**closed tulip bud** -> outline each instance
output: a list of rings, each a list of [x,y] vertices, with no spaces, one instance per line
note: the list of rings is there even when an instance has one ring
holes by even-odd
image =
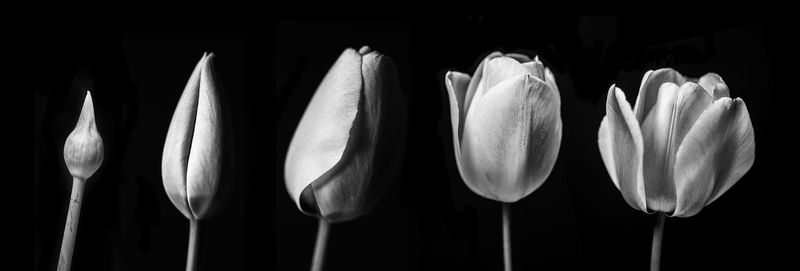
[[[91,93],[88,90],[84,101],[79,119],[75,127],[66,140],[64,147],[64,157],[65,163],[71,175],[74,177],[85,181],[96,172],[102,163],[104,156],[104,150],[103,141],[97,130]]]
[[[462,179],[473,192],[486,198],[503,202],[514,202],[528,195],[541,186],[552,170],[560,147],[562,128],[560,113],[560,98],[554,75],[536,58],[532,61],[526,56],[518,54],[503,54],[495,52],[486,57],[478,66],[473,77],[463,73],[451,71],[444,76],[449,96],[455,158]]]
[[[365,46],[358,51],[346,49],[326,74],[308,105],[295,131],[287,152],[285,166],[286,188],[299,209],[304,213],[317,216],[329,222],[339,222],[353,219],[367,212],[375,204],[391,178],[389,175],[394,168],[403,145],[405,132],[405,111],[394,65],[389,58]]]
[[[203,56],[196,66],[183,92],[173,115],[166,137],[162,158],[162,175],[164,187],[171,201],[175,206],[186,218],[199,220],[208,217],[213,205],[221,179],[221,168],[223,147],[222,136],[223,125],[218,94],[218,88],[213,69],[213,63],[214,53]]]
[[[493,52],[483,59],[472,76],[452,70],[445,75],[445,83],[449,96],[455,158],[459,172],[467,187],[475,193],[486,198],[502,202],[502,215],[505,270],[511,270],[511,258],[509,204],[525,197],[542,185],[549,175],[555,163],[559,151],[562,133],[562,125],[560,113],[560,96],[554,76],[536,56],[532,61],[527,55]]]
[[[213,65],[215,54],[211,53],[203,56],[196,66],[178,102],[167,133],[162,158],[162,177],[165,190],[171,202],[190,222],[190,230],[189,251],[187,259],[187,270],[195,270],[197,260],[195,256],[198,236],[198,221],[207,218],[220,208],[218,201],[222,184],[223,160],[229,147],[223,144],[224,128],[225,124],[220,96],[220,86],[216,78]]]
[[[75,127],[66,140],[64,147],[64,157],[65,163],[70,173],[73,177],[73,183],[68,213],[63,236],[62,243],[57,270],[61,271],[70,270],[75,241],[77,233],[83,194],[86,181],[96,172],[103,162],[104,154],[104,148],[103,141],[99,134],[96,126],[93,103],[91,93],[87,91],[78,121]]]
[[[719,75],[710,72],[698,79],[688,78],[669,68],[646,72],[641,84],[635,106],[631,108],[622,90],[612,85],[607,94],[606,115],[602,120],[598,133],[598,147],[611,179],[629,205],[641,211],[659,213],[654,229],[651,259],[651,270],[659,270],[660,253],[665,216],[680,217],[689,217],[698,213],[706,206],[721,196],[747,172],[754,162],[755,150],[754,134],[748,111],[743,100],[739,98],[730,99],[728,87]]]
[[[358,51],[346,48],[322,80],[307,107],[295,131],[287,152],[284,171],[286,187],[292,199],[302,212],[319,218],[319,228],[312,266],[312,270],[321,270],[329,223],[354,219],[366,213],[375,205],[391,179],[401,154],[405,139],[405,105],[400,90],[394,63],[388,57],[365,46]]]

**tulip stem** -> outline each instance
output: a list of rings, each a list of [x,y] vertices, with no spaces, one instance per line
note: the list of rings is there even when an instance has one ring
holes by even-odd
[[[188,246],[187,256],[186,271],[193,271],[197,270],[198,262],[199,257],[197,257],[198,248],[199,230],[199,221],[195,219],[190,219],[189,245]]]
[[[321,271],[324,261],[324,257],[330,224],[323,219],[320,219],[319,222],[318,232],[316,242],[311,271]]]
[[[659,213],[657,219],[654,229],[652,245],[651,260],[651,271],[658,271],[660,267],[660,262],[663,231],[666,218],[666,215],[663,213]]]
[[[59,260],[57,270],[60,271],[68,271],[71,267],[72,258],[74,247],[75,239],[77,232],[83,194],[84,192],[85,181],[75,177],[73,177],[73,182],[70,202],[62,242]]]
[[[502,203],[502,217],[503,233],[504,261],[505,271],[512,271],[511,264],[511,254],[510,231],[510,223],[509,219],[510,215],[510,203]]]

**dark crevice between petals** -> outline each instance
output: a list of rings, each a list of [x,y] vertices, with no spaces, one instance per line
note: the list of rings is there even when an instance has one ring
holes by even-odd
[[[308,213],[312,214],[316,216],[320,216],[320,211],[314,194],[312,185],[310,184],[302,191],[300,199],[300,207],[302,211]]]

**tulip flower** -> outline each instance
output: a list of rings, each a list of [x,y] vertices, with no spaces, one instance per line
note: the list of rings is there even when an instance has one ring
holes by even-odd
[[[213,65],[214,53],[204,55],[194,69],[177,105],[166,136],[161,165],[164,188],[171,202],[190,222],[190,235],[187,259],[187,270],[196,270],[197,261],[198,221],[208,218],[219,206],[215,205],[221,185],[223,154],[226,150],[223,141],[224,121],[219,96],[220,87],[215,75]]]
[[[541,63],[537,57],[532,60],[527,56],[519,54],[503,54],[495,52],[486,56],[476,69],[473,77],[463,73],[452,71],[445,73],[445,83],[449,96],[455,158],[460,175],[469,189],[479,195],[502,203],[505,266],[507,271],[511,269],[509,205],[528,195],[541,186],[552,170],[560,147],[562,128],[560,113],[560,96],[553,73]]]
[[[83,194],[86,181],[98,170],[103,161],[104,155],[104,148],[103,141],[98,132],[96,127],[93,104],[91,93],[87,90],[79,119],[75,127],[66,140],[64,147],[64,157],[65,163],[69,171],[73,178],[73,183],[68,214],[64,232],[58,265],[58,271],[70,270],[75,240],[77,232]]]
[[[612,180],[630,206],[647,213],[659,212],[658,220],[655,228],[651,268],[658,270],[661,238],[665,216],[688,217],[695,215],[705,206],[717,199],[742,177],[753,164],[755,152],[754,134],[748,111],[743,100],[739,98],[730,99],[728,87],[719,75],[710,72],[698,79],[684,77],[673,69],[666,68],[647,72],[644,76],[635,105],[632,110],[622,90],[612,85],[607,95],[606,113],[598,132],[598,144],[601,155]]]
[[[286,155],[284,172],[286,188],[300,211],[320,219],[312,270],[321,270],[325,245],[330,223],[347,221],[363,215],[373,207],[387,186],[402,150],[405,138],[405,110],[393,61],[380,53],[365,46],[358,50],[346,49],[336,61],[322,80],[307,107],[294,133]]]

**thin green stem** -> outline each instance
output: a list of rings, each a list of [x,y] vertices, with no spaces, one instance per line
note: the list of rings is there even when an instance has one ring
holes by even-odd
[[[503,227],[504,261],[505,271],[512,271],[511,256],[510,230],[510,203],[502,203],[502,223]]]
[[[660,268],[661,248],[662,246],[663,232],[666,216],[664,213],[659,213],[657,219],[656,223],[654,227],[652,246],[651,257],[651,271],[658,271]]]
[[[76,235],[77,233],[83,195],[84,191],[85,181],[78,178],[73,177],[73,182],[70,202],[62,242],[59,260],[57,270],[60,271],[70,271],[73,253]]]
[[[187,258],[186,271],[193,271],[197,270],[198,262],[199,257],[197,257],[199,244],[198,245],[199,235],[199,221],[195,219],[190,219],[189,246],[188,244]]]
[[[319,219],[319,224],[318,231],[311,270],[314,271],[321,271],[323,267],[326,246],[330,224],[323,219]]]

